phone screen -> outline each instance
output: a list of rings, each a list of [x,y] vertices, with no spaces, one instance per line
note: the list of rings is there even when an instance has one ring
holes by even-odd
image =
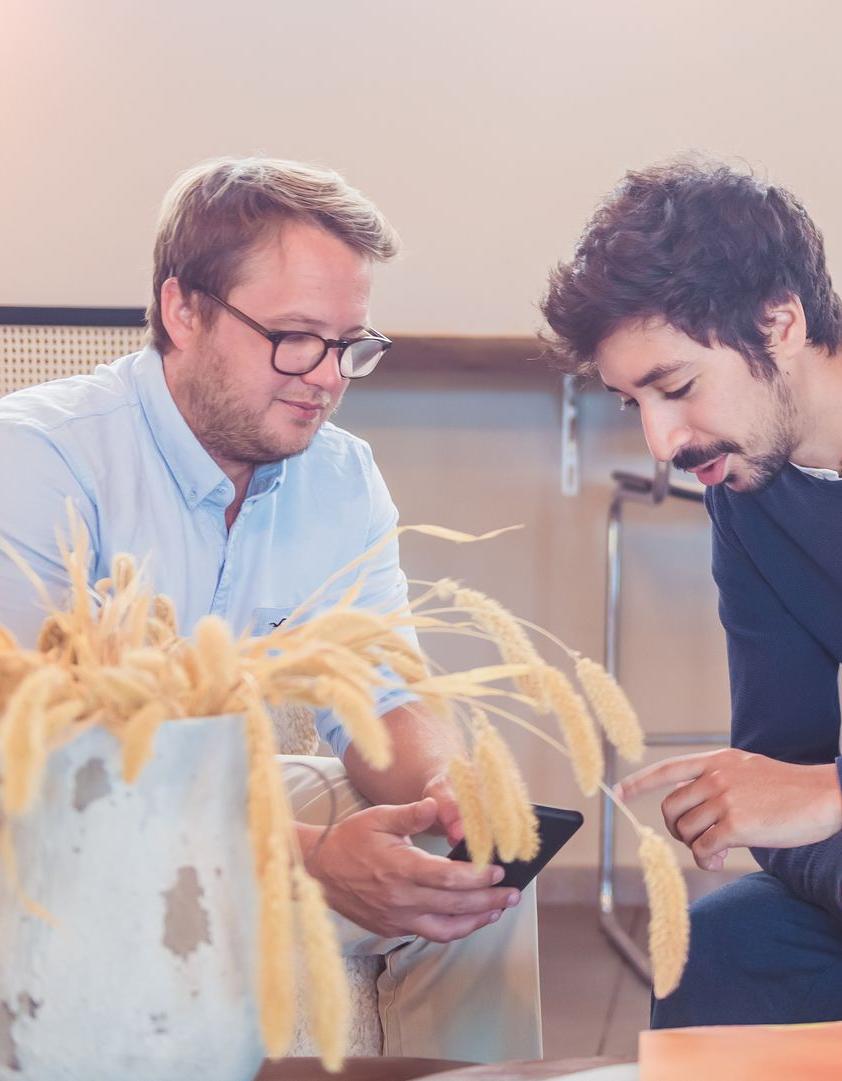
[[[494,861],[505,868],[505,876],[499,885],[523,889],[543,868],[561,847],[573,836],[583,823],[583,817],[581,812],[534,804],[533,806],[538,819],[540,848],[537,855],[532,861],[515,861],[505,864],[495,855]],[[451,851],[448,858],[465,861],[469,859],[466,845],[463,839]]]

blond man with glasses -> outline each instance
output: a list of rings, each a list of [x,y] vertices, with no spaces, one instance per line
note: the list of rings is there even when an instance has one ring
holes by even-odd
[[[3,537],[23,552],[58,601],[68,586],[55,535],[70,495],[91,534],[90,583],[106,575],[114,553],[126,550],[146,559],[152,586],[173,598],[184,634],[206,613],[217,613],[240,632],[264,633],[285,620],[322,582],[393,529],[398,515],[367,444],[329,422],[351,380],[371,374],[392,343],[370,326],[369,305],[373,265],[395,254],[397,237],[374,205],[334,172],[268,159],[225,159],[197,166],[180,177],[164,201],[155,247],[149,346],[87,375],[30,388],[0,400],[0,454],[26,467],[2,470]],[[380,774],[368,768],[331,712],[316,714],[315,728],[337,757],[317,760],[338,783],[340,822],[325,832],[328,809],[322,785],[307,769],[288,769],[304,861],[323,886],[348,953],[384,956],[379,992],[385,1054],[480,1060],[539,1057],[541,1050],[534,893],[498,887],[501,869],[476,870],[438,855],[461,837],[460,816],[444,770],[456,747],[450,728],[418,706],[408,693],[390,688],[377,701],[395,742],[395,765]],[[0,557],[0,620],[29,645],[43,617],[30,586],[5,557]],[[407,593],[395,540],[368,565],[358,604],[382,610],[405,604]]]

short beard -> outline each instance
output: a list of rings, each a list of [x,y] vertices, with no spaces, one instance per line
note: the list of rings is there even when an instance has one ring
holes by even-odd
[[[237,394],[235,386],[228,376],[222,355],[207,344],[203,350],[204,366],[200,377],[190,384],[186,404],[189,410],[189,423],[199,441],[215,460],[247,463],[255,465],[277,462],[300,455],[309,446],[310,440],[302,445],[287,445],[278,437],[271,439],[265,434],[262,413],[245,406]]]
[[[745,464],[747,476],[742,477],[730,472],[722,483],[731,484],[735,491],[746,492],[758,492],[768,486],[790,461],[797,442],[795,431],[795,408],[790,391],[780,375],[776,375],[771,384],[771,389],[774,405],[769,425],[769,446],[760,453],[751,454],[739,444],[729,441],[719,441],[697,449],[690,448],[677,454],[672,462],[678,469],[687,470],[727,454],[738,454]]]

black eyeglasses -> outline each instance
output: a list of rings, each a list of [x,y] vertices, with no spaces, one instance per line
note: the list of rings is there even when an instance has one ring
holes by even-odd
[[[330,349],[336,348],[340,374],[345,378],[361,378],[371,374],[385,353],[393,344],[391,340],[375,331],[369,330],[366,336],[354,339],[327,339],[315,333],[295,331],[270,331],[234,306],[207,290],[199,288],[197,290],[210,298],[236,318],[262,335],[272,344],[271,364],[276,372],[286,375],[301,375],[309,373],[318,367]]]

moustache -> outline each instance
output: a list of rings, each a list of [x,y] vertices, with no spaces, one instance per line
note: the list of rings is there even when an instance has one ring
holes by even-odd
[[[740,453],[741,449],[738,444],[728,441],[721,441],[699,448],[686,448],[674,456],[671,463],[677,468],[684,471],[689,470],[727,454]]]

